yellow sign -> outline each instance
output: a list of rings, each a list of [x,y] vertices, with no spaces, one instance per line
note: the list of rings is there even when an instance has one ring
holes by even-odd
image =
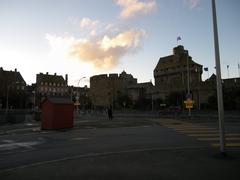
[[[189,109],[193,108],[194,101],[190,99],[189,99],[185,101],[184,101],[186,108]]]
[[[79,100],[78,102],[77,100],[74,104],[75,106],[79,106],[80,104]]]

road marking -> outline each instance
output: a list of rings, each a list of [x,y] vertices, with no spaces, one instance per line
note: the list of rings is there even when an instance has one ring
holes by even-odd
[[[240,143],[226,143],[226,147],[240,147]],[[216,147],[220,147],[220,144],[218,143],[212,143],[211,146]]]
[[[191,130],[187,131],[177,131],[179,132],[188,134],[186,133],[217,133],[220,131],[216,130],[196,130],[192,131],[194,130]]]
[[[214,147],[218,147],[220,146],[219,143],[211,143],[211,141],[219,141],[219,131],[217,128],[213,128],[201,125],[181,122],[182,121],[162,121],[162,125],[168,128],[170,128],[180,133],[183,133],[188,136],[195,137],[197,140],[202,141],[208,141],[209,144]],[[240,134],[236,133],[227,133],[229,134],[225,134],[225,140],[231,142],[226,143],[226,147],[231,147],[233,148],[240,147],[240,143],[239,142],[240,138]]]
[[[188,134],[188,136],[196,137],[200,137],[211,136],[219,136],[218,132],[217,134]],[[232,133],[233,134],[225,134],[225,136],[240,136],[240,134],[236,134]]]
[[[10,143],[4,144],[0,144],[0,148],[1,152],[3,150],[11,150],[19,148],[23,148],[21,147],[29,149],[33,149],[32,145],[33,146],[41,143],[36,141],[28,142],[15,142],[10,140]]]
[[[193,127],[195,128],[187,127],[189,128],[172,128],[178,131],[191,130],[218,130],[215,128],[209,128],[199,127],[201,128],[197,127]]]
[[[19,166],[17,167],[5,169],[0,169],[0,173],[9,172],[14,171],[18,169],[22,169],[30,167],[38,166],[46,164],[55,163],[57,163],[63,161],[78,159],[83,158],[90,158],[94,157],[105,156],[118,155],[128,153],[135,153],[149,151],[168,151],[172,150],[173,151],[186,150],[190,150],[194,149],[199,150],[201,149],[204,150],[208,148],[207,146],[187,146],[183,147],[160,147],[150,148],[134,149],[118,151],[114,151],[95,153],[83,154],[66,157],[53,160],[37,162],[35,163],[24,165]]]
[[[90,138],[72,138],[72,140],[85,140]]]
[[[212,141],[219,140],[218,136],[217,138],[197,138],[198,140],[205,141]],[[240,140],[240,138],[230,137],[231,138],[227,138],[229,137],[225,138],[225,140]]]

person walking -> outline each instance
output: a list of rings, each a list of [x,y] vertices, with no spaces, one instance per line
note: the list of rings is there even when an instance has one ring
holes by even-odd
[[[112,120],[113,118],[112,112],[112,108],[110,106],[108,109],[108,116],[109,120]]]

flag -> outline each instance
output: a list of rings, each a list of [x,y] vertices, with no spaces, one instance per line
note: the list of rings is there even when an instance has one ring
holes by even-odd
[[[229,65],[227,65],[227,68],[229,68]]]
[[[181,40],[181,37],[179,35],[177,38],[177,41]]]
[[[204,71],[208,71],[208,67],[206,67],[205,66]]]

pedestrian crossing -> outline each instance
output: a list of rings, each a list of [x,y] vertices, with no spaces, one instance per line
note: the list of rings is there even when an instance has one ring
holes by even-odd
[[[174,130],[178,132],[194,138],[199,141],[206,142],[211,146],[214,147],[220,147],[219,138],[219,132],[217,128],[211,127],[197,123],[193,123],[185,122],[179,120],[169,119],[163,119],[165,120],[161,120],[161,125]],[[226,132],[225,135],[225,146],[228,148],[240,148],[240,133],[232,133]]]

